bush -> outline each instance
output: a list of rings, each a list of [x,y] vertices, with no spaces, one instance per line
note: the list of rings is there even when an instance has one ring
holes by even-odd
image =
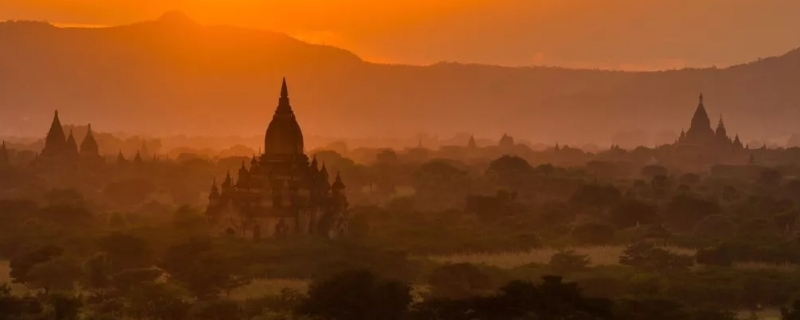
[[[560,251],[552,256],[549,262],[549,266],[553,272],[559,272],[570,273],[572,272],[583,271],[588,267],[591,262],[587,255],[578,255],[572,250],[568,250],[566,251]]]
[[[661,248],[656,247],[652,244],[644,242],[642,243],[634,244],[627,247],[620,259],[620,264],[626,265],[638,268],[650,270],[682,270],[687,269],[692,266],[695,259],[691,256],[676,254]]]
[[[404,318],[412,301],[411,288],[406,284],[394,281],[379,279],[367,271],[346,271],[325,280],[312,283],[309,288],[308,296],[297,309],[298,313],[318,318],[333,320],[398,320]]]
[[[698,264],[710,265],[717,266],[731,266],[735,259],[733,251],[729,247],[725,246],[719,246],[715,247],[709,248],[704,248],[699,250],[696,255],[696,260]]]
[[[492,288],[492,282],[489,276],[473,264],[465,263],[445,265],[434,269],[428,278],[428,283],[431,287],[430,296],[434,298],[447,298],[462,299],[477,295],[483,295],[490,292]]]
[[[615,234],[613,226],[606,224],[589,222],[579,225],[573,228],[571,235],[574,240],[582,244],[607,244],[613,242]]]

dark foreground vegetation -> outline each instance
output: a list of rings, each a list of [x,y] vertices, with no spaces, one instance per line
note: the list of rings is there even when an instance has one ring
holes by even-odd
[[[331,150],[317,153],[318,159],[348,178],[349,228],[346,238],[331,240],[309,235],[285,239],[214,237],[202,209],[210,181],[241,165],[241,158],[121,161],[104,167],[63,170],[11,167],[0,169],[0,260],[7,261],[9,284],[0,291],[0,319],[579,319],[728,319],[766,309],[783,310],[783,319],[798,319],[800,284],[800,242],[796,233],[800,194],[800,167],[788,165],[719,165],[703,170],[650,163],[651,155],[615,149],[586,161],[580,152],[565,148],[537,153],[538,159],[513,156],[433,158],[424,148],[404,152],[376,151],[372,162],[359,164]],[[267,279],[298,279],[309,282],[308,289],[286,289],[279,293],[256,289],[244,296],[236,292]],[[510,265],[493,262],[494,254],[542,249],[557,248],[547,259],[531,259]],[[461,253],[484,254],[485,260],[468,263],[447,256]],[[585,253],[587,248],[620,248],[613,257]],[[755,159],[768,159],[768,151],[754,151]]]

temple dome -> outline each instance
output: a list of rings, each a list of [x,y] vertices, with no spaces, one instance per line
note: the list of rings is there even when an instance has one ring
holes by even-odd
[[[299,155],[304,153],[304,146],[303,135],[300,127],[291,108],[288,95],[288,89],[284,78],[278,106],[272,120],[267,129],[265,139],[265,154],[274,155]]]

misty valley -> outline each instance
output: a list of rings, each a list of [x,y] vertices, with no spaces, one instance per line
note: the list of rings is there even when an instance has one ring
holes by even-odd
[[[644,72],[442,63],[426,66],[370,63],[343,49],[306,43],[283,34],[223,25],[204,26],[175,11],[156,20],[114,27],[68,28],[41,22],[0,20],[0,320],[669,320],[800,319],[800,135],[797,130],[800,74],[800,51],[730,67]],[[440,138],[437,132],[461,132],[450,138]]]
[[[800,197],[800,149],[743,146],[738,135],[730,137],[721,118],[714,130],[701,95],[688,129],[673,144],[627,150],[615,145],[595,153],[564,145],[535,149],[506,135],[489,144],[471,137],[464,144],[428,148],[420,141],[416,147],[401,149],[356,147],[338,142],[306,152],[301,124],[291,105],[289,86],[284,78],[276,108],[259,151],[241,146],[209,155],[182,152],[176,156],[160,153],[160,140],[135,137],[122,138],[81,126],[62,125],[57,110],[44,141],[4,143],[0,147],[0,256],[3,260],[0,310],[7,319],[587,319],[727,319],[778,316],[791,320],[800,313],[795,297],[799,291],[800,241],[797,231]]]

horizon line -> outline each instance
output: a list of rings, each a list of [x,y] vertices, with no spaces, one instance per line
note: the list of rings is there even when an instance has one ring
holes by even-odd
[[[364,62],[372,64],[394,66],[429,67],[452,64],[458,65],[521,69],[556,69],[578,71],[620,72],[635,73],[649,73],[670,72],[690,70],[721,70],[753,63],[767,59],[783,56],[800,48],[799,46],[782,54],[722,66],[715,64],[704,66],[688,66],[669,68],[651,68],[643,67],[638,63],[627,63],[634,67],[605,66],[601,65],[589,66],[571,66],[540,64],[512,64],[477,62],[473,61],[444,60],[430,63],[413,63],[380,58],[370,59],[350,49],[332,45],[317,41],[311,41],[290,33],[282,32],[251,26],[241,26],[228,23],[209,24],[197,22],[185,12],[179,11],[168,11],[154,19],[146,19],[129,23],[111,24],[89,23],[53,22],[46,20],[18,20],[14,19],[0,20],[0,24],[8,22],[32,22],[45,23],[59,29],[105,29],[122,27],[151,22],[155,22],[174,14],[182,14],[202,27],[226,26],[281,34],[296,40],[310,45],[325,46],[346,51],[354,55]]]

